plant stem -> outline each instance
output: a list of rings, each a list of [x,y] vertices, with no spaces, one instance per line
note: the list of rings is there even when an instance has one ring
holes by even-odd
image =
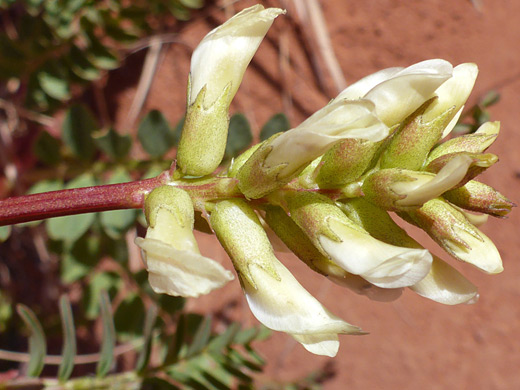
[[[38,194],[20,196],[0,200],[0,226],[26,222],[53,217],[111,210],[137,208],[143,207],[145,195],[158,186],[171,182],[170,172],[166,171],[154,178],[119,184],[105,185],[64,190]]]

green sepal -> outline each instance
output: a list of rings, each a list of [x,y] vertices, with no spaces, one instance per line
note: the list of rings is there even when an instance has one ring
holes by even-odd
[[[236,176],[239,181],[239,188],[244,195],[250,199],[258,199],[283,186],[289,182],[294,176],[281,179],[279,177],[280,172],[287,166],[287,162],[273,167],[269,167],[265,166],[265,161],[272,149],[271,142],[283,133],[279,133],[274,135],[267,140],[257,149],[254,152],[238,171]]]
[[[403,213],[397,213],[405,220],[421,228],[436,242],[446,251],[455,257],[463,261],[447,244],[448,242],[455,243],[459,248],[468,250],[470,247],[456,232],[455,228],[462,230],[479,241],[484,241],[480,234],[479,230],[469,222],[463,214],[452,206],[445,200],[441,198],[436,198],[427,202],[419,209]]]
[[[476,153],[483,153],[495,140],[498,135],[500,127],[499,122],[488,122],[481,127],[477,132],[453,138],[441,144],[432,150],[428,157],[426,163],[428,164],[442,155],[461,152]]]
[[[211,226],[214,230],[218,239],[230,257],[237,272],[241,283],[246,282],[256,290],[257,286],[251,273],[250,267],[255,266],[261,269],[276,280],[281,282],[281,279],[273,265],[273,261],[276,260],[269,240],[256,214],[244,200],[234,199],[221,201],[217,203],[211,213],[210,222]]]
[[[310,268],[314,271],[326,276],[333,274],[339,277],[344,277],[346,272],[321,253],[306,235],[304,231],[293,221],[281,207],[269,205],[264,208],[265,212],[265,220],[268,225],[292,252]]]
[[[144,211],[146,219],[150,228],[155,228],[156,224],[157,215],[160,209],[167,210],[176,219],[178,224],[182,227],[188,227],[193,230],[194,218],[194,211],[193,204],[189,195],[184,191],[178,188],[169,185],[165,185],[156,188],[146,196]]]
[[[224,89],[221,94],[209,107],[205,107],[204,102],[206,91],[206,85],[202,88],[192,104],[188,106],[182,131],[177,153],[177,164],[181,172],[186,175],[197,176],[202,176],[210,174],[218,167],[224,156],[226,147],[229,122],[229,106],[230,102],[231,82]],[[189,96],[191,89],[191,75],[188,82],[188,101],[191,101]]]
[[[342,240],[329,225],[330,220],[334,220],[353,229],[366,234],[366,232],[359,226],[350,221],[331,199],[325,196],[314,192],[292,192],[285,194],[284,198],[288,210],[291,217],[294,221],[305,233],[316,247],[324,256],[328,257],[327,253],[322,247],[320,243],[320,237],[324,236],[335,242],[342,242]]]
[[[355,139],[345,139],[335,145],[328,151],[322,157],[320,166],[317,168],[316,181],[321,188],[338,188],[352,182],[357,179],[369,168],[373,161],[374,156],[383,142],[373,142],[365,140]]]
[[[427,101],[403,122],[394,134],[385,150],[381,155],[380,168],[401,168],[413,170],[417,170],[421,168],[431,150],[441,138],[445,128],[449,123],[453,116],[454,106],[447,110],[436,118],[423,124],[422,115],[429,106],[435,101],[436,97]]]
[[[399,211],[407,208],[396,205],[396,201],[406,198],[406,194],[399,194],[392,190],[392,185],[399,182],[412,182],[416,180],[413,174],[419,174],[419,172],[406,170],[402,169],[393,168],[389,169],[384,169],[376,171],[366,177],[363,183],[362,189],[365,199],[377,206],[390,211]],[[428,175],[430,173],[421,173],[422,174]]]

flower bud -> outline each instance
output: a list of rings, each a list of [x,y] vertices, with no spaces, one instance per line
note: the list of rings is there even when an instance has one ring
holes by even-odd
[[[335,356],[339,347],[338,334],[363,334],[359,328],[349,324],[333,315],[300,285],[288,270],[275,257],[267,237],[254,211],[242,200],[227,200],[217,203],[211,214],[211,224],[219,240],[231,258],[238,274],[249,305],[256,318],[270,329],[289,333],[309,351],[318,355]]]
[[[426,232],[446,251],[459,260],[472,264],[484,271],[491,274],[499,273],[503,271],[502,261],[498,252],[495,246],[490,239],[468,221],[462,214],[443,199],[437,198],[426,203],[419,209],[399,214],[408,221],[413,223],[418,226]]]
[[[428,251],[398,247],[384,243],[374,238],[361,227],[353,222],[328,198],[319,194],[307,192],[286,194],[285,198],[291,217],[306,234],[314,245],[321,253],[329,258],[337,265],[348,272],[362,277],[374,285],[384,288],[397,288],[413,285],[424,277],[428,272],[432,259]]]
[[[232,274],[215,261],[201,255],[193,234],[194,211],[190,197],[186,192],[171,186],[163,186],[155,189],[147,196],[145,204],[145,214],[149,225],[145,239],[136,237],[136,244],[142,249],[143,259],[149,274],[149,282],[155,293],[164,293],[175,296],[194,297],[208,293],[212,290],[222,286],[233,278]]]
[[[178,149],[177,162],[182,173],[195,176],[200,176],[212,173],[219,165],[224,155],[227,139],[229,106],[239,87],[246,69],[264,37],[276,17],[286,11],[276,8],[265,9],[259,4],[242,11],[206,35],[192,54],[187,97],[187,112]]]
[[[429,200],[437,197],[456,186],[464,179],[473,160],[469,157],[465,155],[459,155],[447,164],[436,174],[398,169],[396,168],[379,170],[368,176],[363,183],[363,191],[367,200],[387,210],[396,211],[419,207]]]
[[[391,301],[396,299],[401,295],[402,289],[398,288],[394,289],[385,289],[372,285],[360,276],[351,274],[338,266],[320,252],[312,243],[306,235],[281,207],[275,206],[266,206],[265,220],[269,226],[293,253],[309,267],[313,270],[325,276],[334,283],[348,288],[358,294],[367,296],[369,299],[379,301]]]
[[[337,142],[347,138],[367,139],[373,141],[380,141],[388,135],[388,128],[374,115],[374,106],[370,101],[362,100],[355,101],[335,100],[315,113],[297,127],[286,132],[273,136],[253,154],[240,170],[237,176],[240,182],[240,190],[249,198],[257,199],[286,184],[302,171],[309,163],[324,153]]]
[[[504,217],[511,211],[515,204],[493,188],[480,182],[474,181],[470,181],[463,186],[449,191],[443,194],[443,197],[452,203],[464,209],[472,211],[485,213],[497,217]]]
[[[448,305],[474,302],[478,297],[477,288],[458,271],[436,256],[432,254],[433,260],[431,268],[425,277],[409,288],[423,297]],[[364,228],[375,238],[389,244],[418,249],[424,248],[394,222],[387,212],[360,198],[343,201],[338,204],[346,215],[353,221]]]
[[[353,139],[346,139],[335,145],[328,151],[324,155],[316,171],[316,181],[321,188],[334,188],[341,187],[359,178],[372,164],[377,151],[381,145],[381,142],[374,142],[365,140]]]
[[[500,127],[500,122],[487,122],[482,125],[479,128],[475,133],[456,137],[444,142],[432,150],[427,159],[427,164],[443,155],[462,152],[475,153],[483,153],[495,140],[498,135]]]

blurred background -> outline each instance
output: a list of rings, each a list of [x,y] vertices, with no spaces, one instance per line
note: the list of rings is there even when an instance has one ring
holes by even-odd
[[[25,193],[150,177],[168,167],[175,154],[179,125],[185,111],[185,94],[191,53],[203,36],[238,11],[255,3],[250,1],[38,1],[0,1],[0,138],[0,197]],[[453,63],[475,62],[481,71],[467,106],[466,122],[500,120],[502,131],[490,150],[501,158],[482,179],[518,204],[520,191],[519,115],[520,89],[520,3],[507,0],[430,0],[424,1],[272,0],[259,3],[287,9],[287,15],[276,20],[249,67],[231,108],[234,130],[227,153],[228,159],[269,133],[293,127],[329,101],[347,85],[368,74],[387,67],[406,66],[430,58],[443,58]],[[457,268],[479,288],[480,298],[476,305],[443,306],[406,291],[396,302],[374,302],[338,287],[308,269],[291,255],[281,253],[280,258],[310,292],[335,314],[371,334],[363,336],[342,336],[338,356],[333,359],[311,355],[286,334],[274,333],[265,341],[254,341],[258,334],[241,344],[242,355],[251,341],[260,355],[258,366],[265,365],[263,374],[250,370],[255,388],[334,389],[512,389],[520,386],[520,315],[519,212],[515,209],[506,220],[491,218],[481,229],[494,241],[503,257],[505,272],[491,276],[447,257],[427,236],[411,229],[422,244]],[[0,230],[5,239],[0,248],[0,349],[27,352],[27,332],[14,308],[19,302],[31,308],[46,330],[49,354],[60,354],[62,346],[58,302],[64,293],[73,305],[79,354],[95,353],[104,339],[98,305],[100,291],[107,291],[112,303],[118,346],[117,371],[133,370],[140,355],[132,352],[132,340],[146,338],[143,322],[148,307],[158,307],[159,319],[154,327],[174,334],[180,313],[192,313],[193,333],[205,326],[202,315],[212,315],[212,331],[222,333],[236,320],[246,329],[257,326],[236,281],[205,297],[187,300],[154,297],[147,289],[138,249],[132,239],[145,233],[140,212],[128,211],[61,219],[31,227],[21,226]],[[232,270],[228,257],[212,235],[197,234],[201,251]],[[24,372],[24,364],[0,360],[1,378],[8,379]],[[89,365],[74,368],[73,375],[85,375],[96,370]],[[232,375],[234,382],[253,387],[252,383]],[[46,366],[44,375],[57,376],[56,369]],[[198,339],[192,334],[186,336],[186,344]]]

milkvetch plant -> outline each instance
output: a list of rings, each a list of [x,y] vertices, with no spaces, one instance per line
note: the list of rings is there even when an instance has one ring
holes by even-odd
[[[515,205],[494,189],[476,180],[477,175],[497,162],[497,156],[485,152],[498,135],[499,123],[484,123],[475,133],[444,140],[454,127],[477,78],[477,67],[473,63],[454,66],[441,59],[426,60],[405,68],[386,68],[353,84],[301,124],[285,132],[274,135],[240,154],[223,169],[217,169],[224,157],[229,119],[229,108],[247,66],[274,20],[285,11],[258,5],[244,10],[208,34],[194,52],[188,82],[186,115],[176,160],[170,169],[149,180],[6,199],[1,202],[0,219],[3,225],[68,214],[128,208],[144,208],[148,229],[145,238],[137,238],[154,292],[193,298],[208,293],[233,279],[232,273],[215,261],[200,254],[193,232],[195,212],[205,218],[232,261],[248,303],[255,317],[270,329],[288,333],[312,353],[334,357],[339,347],[338,334],[364,334],[362,330],[331,313],[302,287],[277,257],[264,226],[268,226],[291,251],[313,270],[361,295],[383,302],[398,298],[405,287],[424,297],[448,305],[476,302],[478,295],[476,287],[447,262],[429,253],[390,217],[390,212],[425,231],[451,256],[491,274],[503,271],[502,261],[494,243],[477,228],[473,211],[503,218]]]

